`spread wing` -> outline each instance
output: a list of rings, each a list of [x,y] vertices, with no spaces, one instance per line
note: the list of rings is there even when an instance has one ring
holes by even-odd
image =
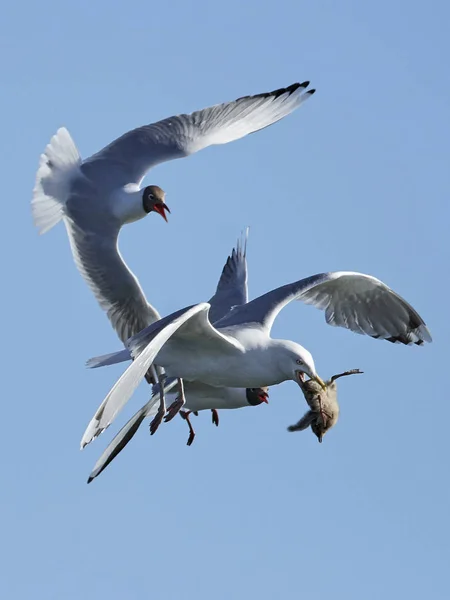
[[[274,91],[240,98],[231,102],[220,104],[191,113],[170,117],[158,122],[129,131],[84,162],[82,168],[91,178],[97,176],[107,181],[108,186],[119,187],[132,182],[139,184],[149,169],[163,162],[187,156],[209,146],[228,143],[264,128],[278,121],[292,112],[313,94],[314,90],[304,92],[310,82],[294,84]]]
[[[269,333],[277,315],[284,306],[293,300],[299,300],[325,311],[326,322],[331,325],[347,328],[353,332],[408,345],[413,344],[421,345],[425,342],[431,342],[431,336],[423,320],[412,306],[382,282],[371,276],[353,272],[334,272],[315,275],[273,290],[243,306],[233,308],[229,314],[214,325],[219,328],[246,323],[257,323]]]
[[[86,230],[81,228],[69,217],[64,218],[75,263],[81,274],[93,292],[102,309],[106,312],[108,317],[122,342],[160,318],[156,309],[149,304],[137,279],[127,266],[122,257],[118,248],[118,239],[119,229],[115,223],[106,219],[100,222],[96,222],[95,230],[90,229]]]
[[[246,251],[248,235],[248,228],[243,239],[238,240],[236,246],[227,260],[224,267],[214,295],[209,301],[210,307],[209,318],[213,324],[228,313],[233,306],[244,304],[248,303],[248,290],[247,285],[248,275],[247,270]]]

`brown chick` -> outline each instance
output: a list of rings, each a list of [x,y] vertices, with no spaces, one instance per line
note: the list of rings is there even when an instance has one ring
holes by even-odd
[[[332,376],[330,380],[326,382],[326,391],[314,380],[303,381],[301,388],[303,392],[310,409],[296,424],[288,427],[288,431],[301,431],[311,427],[311,429],[321,443],[324,435],[328,431],[337,423],[339,415],[339,405],[337,399],[337,385],[335,381],[340,377],[355,374],[362,374],[363,372],[357,369],[348,371]]]

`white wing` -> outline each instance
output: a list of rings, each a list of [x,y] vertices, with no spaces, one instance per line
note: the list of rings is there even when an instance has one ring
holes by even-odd
[[[193,113],[174,116],[152,124],[135,129],[124,134],[84,162],[82,169],[92,180],[95,176],[114,187],[119,187],[132,182],[139,184],[149,169],[163,162],[187,156],[209,146],[228,143],[269,126],[288,115],[313,94],[315,90],[305,91],[310,82],[303,82],[266,93],[243,97],[233,101],[213,106]]]
[[[96,220],[96,231],[80,229],[71,218],[65,216],[64,220],[67,229],[74,260],[79,271],[93,292],[102,309],[106,312],[108,317],[122,342],[160,318],[156,309],[149,304],[137,279],[124,262],[118,248],[117,241],[119,229],[116,225],[106,219],[101,223]]]
[[[421,345],[425,342],[431,342],[431,336],[424,322],[414,308],[381,281],[371,276],[353,272],[334,272],[315,275],[273,290],[243,306],[234,308],[229,314],[215,324],[218,329],[225,327],[249,322],[258,323],[269,333],[279,311],[292,300],[299,300],[325,311],[326,322],[331,325],[343,327],[357,333],[408,345],[413,344]]]

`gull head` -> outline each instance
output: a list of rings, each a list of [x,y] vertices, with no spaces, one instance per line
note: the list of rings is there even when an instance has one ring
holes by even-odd
[[[268,387],[260,387],[256,388],[246,388],[246,398],[249,405],[253,406],[257,406],[263,403],[268,403]]]
[[[167,222],[166,211],[170,213],[170,210],[164,201],[165,199],[165,193],[159,186],[151,185],[144,188],[142,192],[142,198],[143,208],[146,214],[149,214],[151,212],[156,212]]]
[[[302,388],[303,383],[306,375],[311,379],[315,381],[326,391],[326,385],[321,378],[317,374],[313,358],[310,352],[300,345],[294,342],[288,341],[283,341],[283,345],[285,350],[285,354],[284,358],[285,364],[283,369],[290,374],[288,378],[293,380]]]

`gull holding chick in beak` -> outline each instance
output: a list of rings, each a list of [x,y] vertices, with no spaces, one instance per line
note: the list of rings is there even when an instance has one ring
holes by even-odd
[[[288,427],[288,431],[292,432],[306,430],[309,426],[321,444],[326,432],[336,425],[339,415],[340,410],[337,398],[337,387],[336,380],[341,377],[348,376],[354,374],[362,374],[363,372],[357,369],[348,371],[332,376],[329,381],[325,382],[326,387],[325,391],[315,380],[304,380],[299,383],[310,409],[296,424]]]

